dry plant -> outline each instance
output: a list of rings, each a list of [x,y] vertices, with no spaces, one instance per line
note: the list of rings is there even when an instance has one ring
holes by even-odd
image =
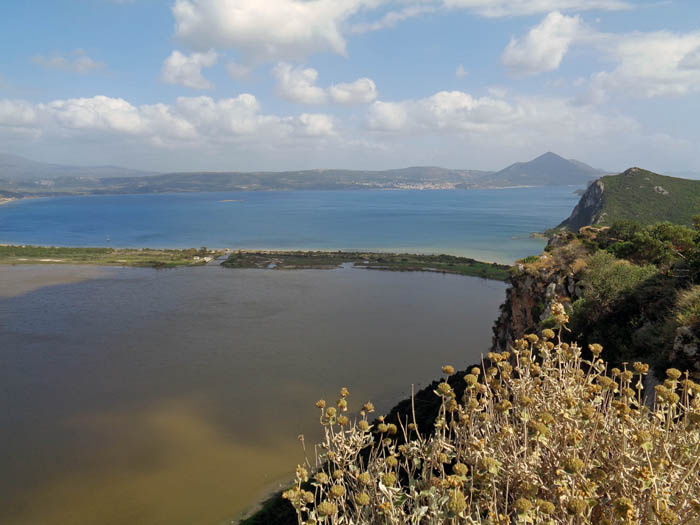
[[[297,469],[296,484],[283,494],[296,509],[299,524],[412,524],[475,523],[498,524],[523,523],[554,524],[700,524],[700,386],[676,369],[668,369],[666,381],[655,387],[653,404],[645,403],[643,377],[650,367],[641,363],[610,369],[600,357],[601,345],[590,345],[592,359],[584,359],[580,347],[560,340],[568,318],[561,304],[554,305],[557,327],[517,340],[510,351],[491,355],[464,377],[467,389],[460,400],[446,380],[438,384],[435,394],[443,400],[433,428],[419,428],[414,416],[396,425],[386,423],[382,417],[370,424],[371,403],[365,405],[354,422],[346,416],[348,389],[343,389],[335,407],[319,400],[320,422],[325,430],[325,439],[317,448],[314,470],[310,463]],[[442,368],[447,378],[455,372],[450,365]]]

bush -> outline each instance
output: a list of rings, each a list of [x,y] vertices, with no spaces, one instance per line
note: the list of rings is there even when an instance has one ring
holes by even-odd
[[[585,311],[585,316],[590,322],[611,310],[612,306],[622,300],[642,283],[656,274],[658,270],[653,265],[639,266],[617,258],[608,252],[598,251],[588,259],[585,271],[580,283],[582,287],[582,294],[576,307]]]
[[[447,381],[438,384],[434,392],[442,401],[434,428],[417,428],[415,416],[393,426],[380,418],[370,425],[367,404],[354,422],[347,417],[347,389],[334,406],[318,403],[326,440],[317,447],[316,472],[312,477],[310,464],[298,467],[296,485],[284,494],[295,508],[299,523],[500,523],[664,523],[694,522],[700,515],[700,386],[686,378],[676,369],[668,369],[666,382],[656,387],[653,406],[646,406],[643,380],[649,366],[636,362],[630,370],[607,369],[599,345],[591,345],[593,360],[584,360],[577,344],[566,344],[559,339],[567,319],[561,305],[554,305],[559,334],[544,329],[541,337],[531,334],[516,342],[510,352],[489,354],[487,363],[463,377],[467,387],[460,399]],[[447,377],[455,371],[448,365],[442,369]]]

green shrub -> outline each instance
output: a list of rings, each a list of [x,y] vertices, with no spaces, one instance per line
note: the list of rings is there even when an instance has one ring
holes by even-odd
[[[626,295],[635,290],[640,284],[654,276],[657,272],[657,268],[652,265],[639,266],[617,258],[613,255],[604,251],[599,251],[589,258],[580,283],[582,290],[581,296],[577,303],[577,308],[584,310],[586,318],[593,321],[610,310],[613,305],[624,299]]]

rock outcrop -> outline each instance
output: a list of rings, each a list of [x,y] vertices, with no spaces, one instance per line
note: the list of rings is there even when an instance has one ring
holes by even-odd
[[[550,255],[545,253],[533,261],[517,264],[512,271],[511,286],[506,292],[506,299],[500,308],[500,313],[493,328],[492,351],[506,351],[513,340],[521,337],[526,333],[539,331],[540,323],[551,316],[551,307],[554,302],[572,303],[580,291],[576,275],[567,266],[562,266]]]
[[[564,228],[575,232],[584,226],[596,224],[602,218],[601,214],[603,207],[603,200],[605,188],[604,182],[600,179],[589,185],[589,186],[572,212],[570,216],[559,225],[558,228]]]

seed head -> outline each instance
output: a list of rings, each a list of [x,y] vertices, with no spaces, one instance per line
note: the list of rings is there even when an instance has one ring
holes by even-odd
[[[532,509],[532,503],[528,500],[524,498],[519,498],[514,505],[516,512],[520,514],[524,514],[528,512]]]
[[[678,369],[674,368],[670,368],[666,370],[667,377],[673,380],[677,380],[681,377],[681,373]]]
[[[345,487],[341,485],[333,485],[330,489],[329,493],[330,493],[331,497],[335,498],[336,499],[343,497],[345,495],[346,491]]]
[[[370,498],[369,496],[365,491],[361,492],[355,496],[355,501],[358,506],[365,506],[369,504],[370,502]]]
[[[446,507],[449,514],[454,515],[459,515],[465,510],[467,505],[464,494],[458,489],[455,489],[450,491]]]
[[[574,498],[566,502],[566,508],[568,513],[572,515],[578,515],[582,514],[586,510],[587,504],[583,499],[579,498]]]
[[[318,505],[316,509],[319,516],[324,517],[332,516],[337,512],[337,508],[335,504],[329,501],[323,501]]]
[[[392,472],[388,472],[383,475],[381,479],[383,484],[386,486],[393,486],[396,481],[396,476]]]

